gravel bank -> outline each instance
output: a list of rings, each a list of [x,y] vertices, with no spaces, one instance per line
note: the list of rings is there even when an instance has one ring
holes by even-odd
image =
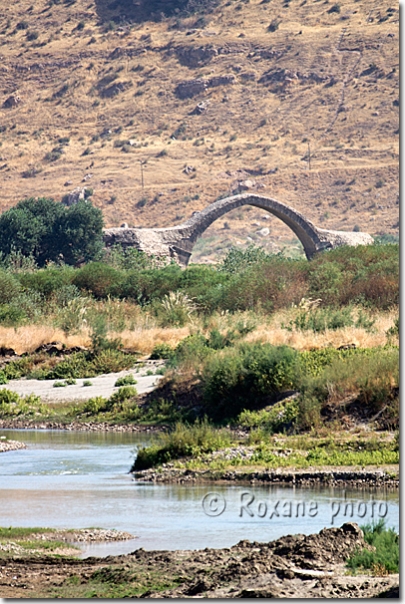
[[[98,422],[74,422],[66,423],[51,421],[25,420],[12,419],[0,420],[0,429],[18,429],[55,430],[103,432],[101,431],[112,432],[144,432],[149,433],[162,431],[162,427],[154,426],[131,424],[110,424],[106,422],[96,423]]]
[[[131,374],[133,374],[137,381],[136,388],[139,394],[145,394],[154,390],[162,376],[160,375],[146,375],[147,370],[153,371],[159,366],[155,363],[151,362],[138,373],[134,370],[127,370],[115,373],[111,373],[91,378],[83,379],[77,379],[75,385],[71,385],[64,387],[54,387],[54,382],[65,382],[61,379],[55,380],[41,380],[29,379],[11,380],[5,385],[1,385],[0,389],[7,389],[16,392],[21,396],[33,394],[37,395],[45,402],[66,402],[81,401],[98,396],[102,396],[109,399],[113,393],[118,391],[118,387],[114,386],[118,378]],[[83,386],[83,382],[91,382],[92,386]]]
[[[12,440],[8,440],[4,437],[0,437],[0,453],[22,449],[26,449],[27,448],[26,444],[25,444],[21,442]]]
[[[171,464],[163,464],[159,469],[155,468],[133,472],[135,479],[142,482],[165,483],[184,483],[231,482],[255,484],[274,484],[286,486],[300,486],[304,487],[325,486],[365,488],[363,487],[399,489],[399,476],[383,470],[355,470],[347,468],[320,470],[259,470],[231,471],[227,470],[214,472],[207,470],[187,470],[170,467]]]

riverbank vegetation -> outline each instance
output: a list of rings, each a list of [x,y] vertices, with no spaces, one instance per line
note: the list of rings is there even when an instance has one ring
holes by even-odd
[[[316,439],[333,433],[363,429],[365,425],[393,433],[399,426],[399,389],[398,246],[390,244],[331,250],[309,262],[267,254],[262,249],[232,250],[221,264],[214,266],[194,265],[183,271],[175,264],[162,264],[134,250],[110,249],[101,260],[78,267],[51,265],[39,270],[14,254],[4,259],[0,275],[0,289],[3,295],[0,311],[0,338],[11,328],[16,335],[51,324],[68,340],[78,337],[87,348],[68,349],[62,340],[50,350],[6,358],[0,370],[1,383],[25,377],[56,380],[67,387],[73,380],[134,367],[146,357],[165,361],[164,376],[153,393],[139,397],[134,384],[136,378],[127,378],[109,399],[99,396],[83,402],[44,405],[36,396],[20,397],[7,389],[0,391],[0,418],[62,422],[131,423],[159,426],[166,432],[152,448],[138,453],[137,464],[142,468],[190,457],[201,459],[219,449],[237,444],[256,448],[250,463],[304,467],[312,465],[373,465],[398,463],[398,453],[395,438],[381,452],[377,446],[361,443],[345,450],[345,437],[334,445],[318,445]],[[298,453],[282,457],[275,453],[273,435],[292,437],[308,433],[316,440]],[[227,429],[244,431],[242,442],[229,435]],[[209,461],[210,465],[221,463],[218,459]]]
[[[158,341],[176,343],[191,329],[223,328],[228,321],[230,332],[237,327],[239,315],[245,335],[266,331],[270,327],[278,330],[277,339],[295,345],[301,340],[303,346],[326,339],[339,330],[352,331],[371,342],[381,330],[383,317],[391,317],[383,332],[394,326],[393,310],[398,306],[398,245],[375,245],[356,248],[340,248],[318,256],[310,262],[303,259],[296,260],[250,248],[244,252],[236,249],[231,250],[223,262],[217,266],[193,265],[183,271],[175,264],[162,265],[136,251],[109,250],[98,262],[91,262],[79,268],[51,263],[45,268],[37,269],[33,259],[14,252],[3,258],[0,274],[0,346],[19,348],[18,352],[30,352],[40,344],[56,336],[67,345],[89,345],[93,328],[102,320],[111,336],[120,337],[124,346],[148,353]]]
[[[394,529],[386,527],[384,520],[380,520],[375,524],[368,524],[361,527],[364,534],[364,539],[370,547],[356,550],[347,562],[348,568],[355,574],[358,572],[370,572],[375,575],[382,576],[392,573],[399,573],[399,536]]]

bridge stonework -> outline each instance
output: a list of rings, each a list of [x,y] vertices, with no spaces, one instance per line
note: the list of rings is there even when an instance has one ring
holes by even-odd
[[[108,247],[118,244],[124,248],[133,247],[150,255],[163,258],[172,258],[180,265],[186,267],[189,261],[195,242],[214,221],[236,208],[246,205],[254,206],[267,211],[281,220],[291,229],[302,243],[306,255],[309,260],[316,254],[322,251],[344,245],[352,246],[369,244],[373,243],[373,237],[367,233],[326,230],[317,227],[300,213],[289,206],[271,198],[253,194],[241,194],[219,200],[211,204],[201,211],[195,213],[184,223],[169,228],[126,228],[128,227],[104,229],[104,243]]]

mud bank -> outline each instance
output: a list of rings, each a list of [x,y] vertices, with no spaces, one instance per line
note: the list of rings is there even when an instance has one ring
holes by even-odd
[[[165,483],[187,483],[192,484],[212,482],[225,483],[233,482],[237,483],[262,484],[271,484],[283,486],[298,486],[307,487],[324,486],[366,488],[376,488],[399,489],[399,474],[380,470],[355,470],[347,468],[320,470],[297,470],[293,471],[283,470],[270,471],[266,470],[229,471],[189,470],[169,468],[163,466],[158,469],[150,469],[132,472],[135,479],[142,482]]]
[[[127,555],[104,558],[66,559],[47,556],[0,558],[0,573],[1,595],[6,598],[56,597],[60,598],[79,597],[213,598],[346,598],[399,597],[399,575],[375,576],[361,574],[349,576],[344,562],[358,548],[367,547],[361,530],[355,523],[346,523],[340,528],[323,529],[319,534],[286,536],[269,543],[242,541],[230,548],[216,550],[207,548],[199,551],[146,551],[139,549]]]

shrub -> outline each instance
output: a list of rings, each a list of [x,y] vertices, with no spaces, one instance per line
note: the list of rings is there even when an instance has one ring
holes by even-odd
[[[321,406],[330,405],[336,405],[341,401],[350,397],[357,400],[365,414],[372,416],[388,408],[389,415],[388,419],[392,427],[396,427],[399,421],[396,391],[399,383],[399,350],[394,348],[377,348],[369,350],[358,351],[336,358],[314,377],[308,374],[302,374],[300,386],[301,394],[300,404],[304,412],[303,419],[309,408],[313,411],[316,405],[315,399],[320,402]],[[308,427],[311,422],[303,420],[304,424]]]
[[[338,3],[334,3],[331,8],[327,11],[329,14],[336,13],[338,14],[341,11],[340,6]]]
[[[207,339],[201,334],[193,334],[183,339],[177,346],[175,350],[175,357],[176,361],[181,363],[188,362],[193,364],[200,362],[206,358],[211,352],[209,348]]]
[[[292,349],[285,346],[276,347],[269,344],[241,344],[237,349],[227,349],[208,358],[203,369],[202,379],[206,412],[212,417],[216,419],[235,417],[243,409],[255,408],[263,404],[265,400],[279,393],[292,388],[296,380],[298,354]]]
[[[128,271],[125,276],[125,281],[122,285],[120,296],[132,299],[142,305],[148,304],[155,300],[162,300],[162,298],[170,292],[177,291],[182,273],[180,266],[173,263],[161,268]]]
[[[24,322],[27,318],[27,316],[23,309],[11,304],[2,304],[0,307],[0,324],[6,327],[16,327]]]
[[[32,394],[28,396],[21,397],[15,392],[3,388],[0,392],[0,418],[24,416],[34,416],[40,413],[46,413],[47,409],[45,405],[42,404],[40,398]]]
[[[363,531],[365,541],[374,549],[358,549],[355,553],[351,555],[347,562],[347,567],[353,571],[359,570],[364,572],[364,570],[371,570],[374,575],[381,575],[399,572],[399,535],[391,528],[387,530],[384,520],[381,520],[377,523],[372,525],[368,524],[360,527]]]
[[[369,318],[364,313],[360,311],[356,320],[353,316],[353,309],[347,306],[346,308],[338,309],[325,308],[312,310],[300,310],[294,319],[290,321],[288,325],[283,327],[291,331],[294,329],[304,331],[323,332],[327,330],[335,330],[352,326],[369,330],[373,327],[375,320]]]
[[[294,427],[297,421],[299,410],[299,406],[296,399],[291,399],[279,402],[268,408],[258,411],[244,410],[238,417],[237,423],[244,427],[252,429],[263,428],[268,432],[273,433],[284,432]]]
[[[133,374],[128,374],[130,375],[123,376],[117,379],[114,385],[114,387],[119,387],[129,385],[133,385],[137,384],[137,380],[134,378]]]
[[[88,399],[83,407],[83,412],[90,415],[95,415],[103,411],[107,410],[108,406],[108,400],[100,396],[99,396]]]
[[[132,470],[142,470],[175,459],[187,456],[196,456],[214,451],[227,446],[231,445],[231,434],[226,430],[218,430],[210,426],[206,418],[191,425],[177,422],[172,430],[166,433],[159,434],[154,445],[150,447],[139,449]]]
[[[111,396],[109,400],[109,404],[110,408],[127,400],[131,398],[137,397],[138,393],[135,387],[128,385],[119,388],[118,392],[116,392]]]
[[[160,343],[162,344],[156,344],[153,349],[151,354],[150,357],[151,360],[166,359],[168,359],[172,357],[174,353],[174,351],[171,346],[165,343]]]
[[[123,276],[122,272],[106,264],[99,262],[93,262],[86,265],[77,271],[73,279],[73,284],[79,288],[90,292],[97,298],[106,298],[113,290],[118,291],[123,280]]]
[[[29,289],[39,293],[49,299],[51,295],[59,292],[63,288],[70,285],[74,275],[73,269],[69,267],[53,268],[55,267],[47,267],[49,268],[42,269],[29,273],[21,273],[18,275],[18,279],[25,289]]]
[[[163,327],[172,326],[182,327],[190,320],[192,315],[195,311],[196,307],[192,300],[186,295],[181,292],[170,292],[164,296],[161,302],[161,307],[157,310],[160,323]]]
[[[276,19],[273,19],[267,28],[269,32],[275,32],[278,28],[280,24],[280,21]]]
[[[36,31],[30,31],[32,32],[28,32],[26,37],[28,41],[34,41],[38,39],[39,35],[40,34]]]
[[[7,272],[0,269],[0,300],[2,304],[8,303],[13,301],[13,299],[17,297],[21,290],[21,287],[19,282],[14,276]]]

